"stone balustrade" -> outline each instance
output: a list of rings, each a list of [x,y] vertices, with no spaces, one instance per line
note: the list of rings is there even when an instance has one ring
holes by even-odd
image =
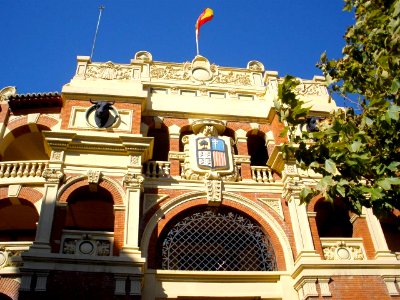
[[[41,177],[44,170],[48,167],[48,163],[47,159],[42,161],[14,161],[0,162],[0,178],[18,178]]]
[[[271,168],[267,166],[251,166],[252,179],[257,182],[262,183],[267,183],[274,182],[274,180],[272,174]]]
[[[143,171],[144,175],[148,178],[166,178],[170,177],[170,162],[166,161],[149,161],[143,165]]]

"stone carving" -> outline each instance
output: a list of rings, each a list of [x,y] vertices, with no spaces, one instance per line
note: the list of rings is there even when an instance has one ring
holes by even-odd
[[[302,96],[322,96],[327,95],[327,93],[326,89],[323,85],[314,83],[300,83],[295,89],[296,94]]]
[[[326,260],[362,260],[364,259],[364,255],[361,246],[355,245],[348,245],[343,241],[341,241],[334,245],[324,246],[323,245],[323,250],[324,256]]]
[[[52,153],[51,160],[55,160],[58,161],[62,159],[63,151],[53,151]]]
[[[208,204],[211,206],[218,206],[221,204],[222,200],[222,182],[218,173],[214,172],[211,172],[205,175],[205,183],[206,187]]]
[[[0,102],[6,101],[10,96],[15,96],[17,91],[16,92],[16,87],[10,86],[9,86],[2,88],[0,91]]]
[[[153,78],[159,79],[176,80],[188,80],[190,77],[191,66],[190,63],[185,63],[182,67],[178,66],[170,66],[172,65],[162,66],[152,65],[150,71],[150,76]]]
[[[97,190],[98,184],[100,180],[102,174],[101,173],[99,170],[89,170],[87,171],[87,175],[89,186],[89,190],[93,192],[96,192]]]
[[[259,200],[268,206],[272,209],[282,218],[284,217],[281,203],[280,199],[266,198],[259,198]]]
[[[98,184],[100,179],[101,173],[100,171],[96,170],[88,170],[87,175],[89,184]]]
[[[261,62],[257,61],[250,61],[247,66],[248,69],[256,72],[263,72],[265,70],[264,66]]]
[[[89,238],[88,235],[82,235],[82,239],[76,238],[65,238],[63,243],[62,250],[62,254],[78,254],[98,256],[111,256],[111,242],[108,240],[97,239],[93,238]]]
[[[124,177],[123,181],[126,186],[134,188],[139,188],[140,190],[143,186],[144,178],[141,174],[127,173]]]
[[[91,64],[87,66],[86,73],[86,78],[94,78],[98,79],[111,80],[115,79],[120,80],[127,80],[132,79],[132,72],[133,74],[132,67],[115,64],[110,61],[102,64]]]
[[[17,245],[13,244],[4,246],[5,247],[0,247],[0,269],[6,267],[19,267],[23,265],[21,254],[29,249],[29,246],[31,243],[23,245]]]
[[[131,165],[136,166],[140,166],[140,162],[141,158],[140,156],[131,156],[130,163]]]
[[[43,171],[42,176],[44,178],[45,178],[47,182],[55,183],[59,183],[61,179],[62,179],[64,175],[62,171],[58,169],[48,168],[47,168]]]
[[[220,71],[218,75],[214,78],[213,82],[215,83],[226,84],[231,84],[247,86],[251,86],[251,82],[250,75],[247,73],[243,74],[237,73],[231,72],[233,71],[226,72],[222,72]]]

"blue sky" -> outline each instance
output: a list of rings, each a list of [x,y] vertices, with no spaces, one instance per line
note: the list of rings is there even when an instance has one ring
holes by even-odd
[[[202,27],[200,41],[200,53],[218,66],[246,67],[248,60],[260,60],[268,70],[278,71],[280,76],[290,74],[304,78],[312,78],[314,74],[321,74],[315,65],[323,51],[327,51],[329,57],[339,57],[344,44],[343,35],[347,27],[353,23],[353,15],[342,11],[343,0],[167,0],[149,0],[145,1],[127,0],[72,0],[68,1],[54,0],[31,1],[17,0],[0,0],[2,15],[0,19],[0,29],[2,33],[0,85],[0,89],[6,86],[16,86],[18,93],[30,93],[60,91],[63,85],[69,82],[75,72],[77,55],[90,55],[100,4],[105,6],[99,30],[93,61],[112,61],[118,63],[128,63],[137,51],[144,50],[151,52],[155,61],[183,62],[192,60],[196,54],[194,26],[197,18],[204,8],[209,7],[214,10],[214,19]]]

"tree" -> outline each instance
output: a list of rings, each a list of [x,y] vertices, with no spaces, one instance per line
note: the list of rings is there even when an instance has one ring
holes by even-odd
[[[400,106],[400,0],[345,0],[344,10],[355,13],[355,24],[348,28],[344,37],[346,44],[339,59],[328,59],[325,53],[321,55],[320,61],[317,66],[325,73],[330,91],[350,99],[356,97],[356,113],[352,110],[339,110],[332,113],[331,117],[321,123],[317,132],[303,132],[301,137],[295,135],[295,128],[304,124],[310,109],[307,104],[297,98],[294,89],[298,83],[294,77],[287,76],[279,87],[279,99],[275,104],[280,120],[287,124],[284,134],[288,134],[290,140],[283,148],[284,157],[296,159],[301,168],[310,170],[323,175],[315,187],[307,187],[302,190],[300,197],[303,202],[310,201],[316,194],[320,194],[328,200],[341,199],[353,212],[361,213],[362,206],[371,207],[376,215],[382,215],[396,208],[400,210],[400,123],[399,118]]]

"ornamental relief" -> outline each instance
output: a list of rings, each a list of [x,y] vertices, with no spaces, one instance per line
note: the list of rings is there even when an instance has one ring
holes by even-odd
[[[300,83],[295,89],[296,94],[302,96],[323,96],[328,94],[326,89],[324,85],[313,83]]]
[[[153,78],[159,79],[176,80],[186,80],[190,79],[191,64],[187,63],[186,63],[181,67],[165,66],[161,66],[151,65],[150,72],[150,76]]]
[[[111,62],[107,62],[102,64],[92,64],[88,65],[85,74],[86,78],[94,78],[98,79],[111,80],[115,79],[120,80],[127,80],[132,79],[132,68],[126,66],[115,64]]]
[[[180,66],[170,66],[172,65],[165,66],[155,65],[151,65],[150,72],[150,77],[155,79],[172,80],[189,80],[191,79],[199,81],[203,83],[206,82],[212,83],[234,85],[251,86],[252,84],[251,80],[250,73],[237,72],[227,71],[223,71],[219,70],[217,66],[213,64],[207,69],[203,67],[201,71],[198,69],[193,69],[192,65],[188,62]],[[204,72],[208,72],[208,76],[205,75]],[[197,75],[197,72],[202,73]]]
[[[336,243],[338,244],[330,245],[322,245],[324,256],[326,260],[363,260],[365,259],[362,246],[360,245],[349,245],[343,241],[341,242]]]

